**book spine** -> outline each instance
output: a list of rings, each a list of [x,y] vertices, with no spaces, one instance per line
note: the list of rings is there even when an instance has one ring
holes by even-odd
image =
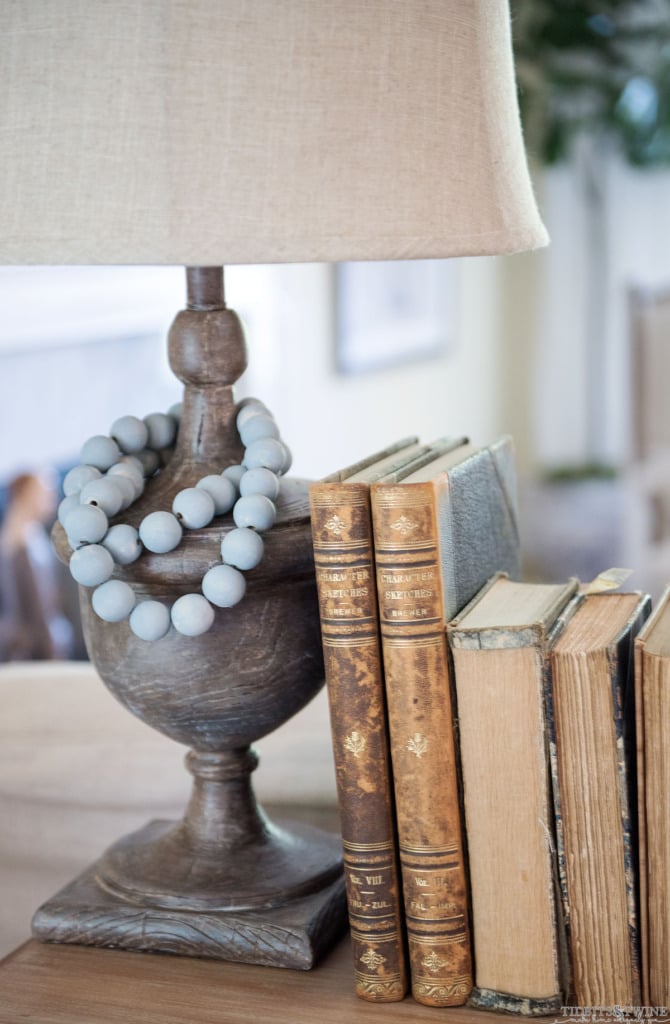
[[[408,990],[405,940],[381,654],[368,485],[316,483],[310,487],[313,544],[343,846],[344,867],[354,962],[355,992],[362,999],[379,1002],[399,1001]]]
[[[613,706],[614,713],[622,831],[628,915],[628,937],[631,961],[632,1002],[640,1005],[642,998],[642,978],[639,888],[640,869],[638,831],[636,727],[635,704],[635,639],[651,611],[651,598],[644,597],[625,631],[610,654]]]
[[[649,908],[648,847],[646,803],[646,776],[645,693],[645,650],[644,643],[638,636],[634,643],[634,675],[635,697],[637,796],[638,857],[639,861],[639,933],[640,939],[641,999],[643,1006],[651,1005],[650,984],[649,945],[650,941],[649,926]]]
[[[667,723],[669,718],[670,666],[667,654],[657,648],[651,652],[645,644],[642,649],[642,690],[641,711],[643,738],[644,792],[644,812],[639,822],[644,821],[644,838],[640,846],[640,857],[646,856],[646,874],[641,890],[646,908],[646,961],[648,1005],[663,1008],[665,1015],[670,1001],[670,975],[668,971],[668,950],[670,946],[670,922],[668,886],[668,820],[667,799],[670,788],[670,757],[668,751]]]
[[[559,778],[558,750],[556,732],[556,718],[550,655],[546,654],[543,660],[543,677],[546,723],[551,806],[553,813],[555,845],[556,853],[554,864],[556,879],[556,918],[558,942],[558,954],[559,974],[566,999],[574,999],[573,966],[569,951],[571,939],[570,901],[568,896],[564,821]]]
[[[431,484],[379,485],[371,489],[378,595],[396,803],[401,868],[408,939],[412,992],[416,1001],[433,1006],[463,1005],[472,989],[472,968],[467,895],[448,661],[439,560],[437,517]]]

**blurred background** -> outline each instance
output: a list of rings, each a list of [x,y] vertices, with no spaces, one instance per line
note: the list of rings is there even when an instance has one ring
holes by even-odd
[[[574,574],[586,580],[613,565],[634,569],[630,584],[658,596],[670,574],[670,409],[666,392],[670,374],[670,105],[670,1],[656,0],[570,2],[566,0],[512,0],[520,105],[538,200],[552,240],[549,249],[523,256],[408,264],[288,265],[226,268],[227,302],[245,322],[250,366],[238,385],[238,395],[257,395],[271,408],[294,455],[293,474],[310,478],[322,476],[403,435],[465,434],[481,444],[511,432],[517,448],[523,550],[527,577],[558,581]],[[0,268],[0,658],[84,657],[72,585],[44,543],[57,506],[59,484],[87,436],[105,432],[117,416],[164,410],[180,398],[180,386],[167,365],[165,337],[172,319],[185,302],[184,268]],[[29,522],[30,559],[41,567],[44,593],[33,598],[49,607],[48,635],[38,645],[3,646],[2,620],[10,614],[18,579],[27,572],[7,556]]]

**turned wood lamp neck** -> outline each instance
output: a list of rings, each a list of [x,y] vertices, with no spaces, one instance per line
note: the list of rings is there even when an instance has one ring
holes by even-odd
[[[189,309],[203,311],[225,308],[224,275],[223,267],[186,267],[187,293],[187,304]]]
[[[178,314],[169,332],[168,341],[169,362],[173,372],[185,385],[181,426],[176,451],[177,464],[188,464],[219,472],[227,465],[239,461],[242,451],[235,425],[235,404],[232,387],[247,367],[246,345],[239,317],[225,305],[223,267],[190,267],[186,269],[187,287],[187,307]]]

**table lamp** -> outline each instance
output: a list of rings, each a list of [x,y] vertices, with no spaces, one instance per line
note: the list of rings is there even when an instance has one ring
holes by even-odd
[[[178,314],[169,336],[169,364],[186,387],[176,441],[130,416],[111,430],[115,453],[110,459],[87,447],[82,460],[133,503],[108,515],[100,538],[66,517],[54,534],[61,557],[80,561],[82,614],[88,650],[106,686],[132,713],[190,748],[186,764],[194,776],[193,796],[181,822],[155,822],[116,843],[82,876],[37,911],[33,929],[40,938],[309,968],[346,918],[339,841],[316,830],[294,830],[271,823],[254,800],[250,777],[256,761],[250,744],[289,718],[320,689],[323,677],[306,482],[285,476],[289,460],[261,404],[235,402],[233,386],[247,363],[239,320],[224,304],[224,264],[429,258],[510,253],[535,248],[547,241],[531,192],[518,117],[506,0],[187,0],[9,0],[4,4],[0,59],[1,154],[0,261],[6,264],[179,264],[187,267],[187,308]],[[192,493],[242,460],[256,482],[236,500],[232,516],[209,490],[216,517],[199,526]],[[119,523],[140,529],[141,555],[133,560],[108,540]],[[222,549],[232,533],[245,550],[263,530],[263,560]],[[72,506],[104,513],[102,497],[86,500],[82,481],[71,485]],[[180,532],[177,546],[160,546],[176,521]],[[113,552],[111,578],[104,557],[91,548]],[[145,481],[137,481],[137,449]]]

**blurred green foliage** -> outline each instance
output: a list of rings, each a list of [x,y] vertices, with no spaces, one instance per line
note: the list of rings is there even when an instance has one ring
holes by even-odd
[[[529,153],[549,165],[568,156],[573,138],[581,131],[613,138],[625,159],[636,166],[670,164],[670,0],[511,0],[513,35],[522,119]]]

